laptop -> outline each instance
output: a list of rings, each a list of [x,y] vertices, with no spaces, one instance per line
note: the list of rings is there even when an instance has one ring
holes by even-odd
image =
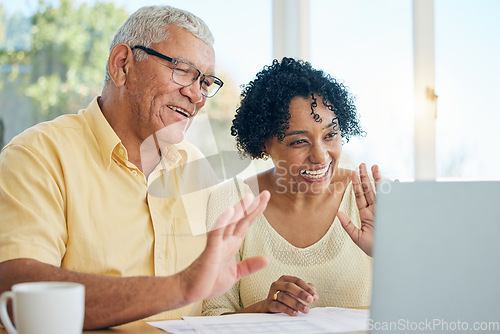
[[[408,183],[382,183],[378,190],[375,226],[373,288],[369,326],[370,333],[461,333],[465,332],[478,333],[500,332],[500,181],[456,182],[440,182],[423,181]]]

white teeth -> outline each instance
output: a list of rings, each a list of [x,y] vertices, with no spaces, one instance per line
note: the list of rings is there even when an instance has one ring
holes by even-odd
[[[169,106],[169,108],[184,115],[184,116],[189,117],[191,116],[188,112],[181,108],[180,108],[173,106]]]
[[[308,178],[313,179],[319,179],[325,176],[328,171],[330,165],[327,166],[321,169],[315,170],[302,170],[300,173]]]

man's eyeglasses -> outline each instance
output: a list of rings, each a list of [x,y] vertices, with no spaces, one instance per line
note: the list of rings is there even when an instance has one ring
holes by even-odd
[[[214,96],[223,85],[223,81],[212,75],[207,75],[200,72],[197,68],[192,65],[177,59],[172,58],[162,54],[152,49],[139,45],[131,47],[132,50],[137,49],[142,50],[148,54],[155,56],[168,61],[175,65],[172,71],[172,80],[179,85],[187,87],[194,83],[201,75],[200,86],[201,94],[204,96],[209,98]]]

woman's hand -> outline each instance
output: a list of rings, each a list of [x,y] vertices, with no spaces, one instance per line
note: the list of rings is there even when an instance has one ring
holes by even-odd
[[[376,196],[369,177],[367,171],[365,164],[361,164],[359,168],[359,176],[354,170],[352,174],[352,182],[357,204],[359,211],[361,223],[361,228],[357,228],[346,214],[342,212],[338,212],[337,215],[343,227],[351,238],[367,255],[371,256],[373,248],[374,219],[375,211],[375,200]],[[371,170],[376,185],[380,182],[381,178],[378,166],[374,165]]]
[[[310,308],[307,305],[319,299],[314,286],[310,283],[308,283],[297,277],[284,275],[271,284],[270,290],[267,298],[253,306],[257,306],[258,312],[267,313],[284,313],[295,317],[299,312],[308,313]]]

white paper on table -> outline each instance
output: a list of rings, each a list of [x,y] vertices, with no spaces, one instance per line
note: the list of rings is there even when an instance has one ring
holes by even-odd
[[[326,329],[319,326],[312,321],[305,317],[292,317],[282,314],[273,314],[248,313],[244,314],[227,315],[218,317],[185,317],[184,320],[192,325],[199,333],[208,334],[214,334],[265,333],[281,333],[285,334],[306,333],[310,334],[325,333]]]
[[[316,308],[312,308],[307,316],[313,316],[316,323],[328,328],[333,333],[347,332],[352,331],[367,331],[369,322],[369,309],[353,309],[333,307],[318,307]]]
[[[253,333],[256,334],[261,333],[265,334],[276,333],[305,333],[309,334],[320,333],[339,333],[357,331],[366,331],[368,328],[369,310],[364,310],[350,309],[331,307],[325,308],[314,308],[307,314],[300,314],[294,318],[284,314],[273,314],[251,313],[239,314],[211,317],[184,317],[183,321],[186,326],[181,331],[168,324],[173,321],[153,322],[148,323],[151,325],[174,334],[180,333],[221,334]]]
[[[146,322],[152,326],[160,329],[172,334],[194,334],[198,333],[192,326],[192,325],[183,320],[169,320],[165,321]]]

